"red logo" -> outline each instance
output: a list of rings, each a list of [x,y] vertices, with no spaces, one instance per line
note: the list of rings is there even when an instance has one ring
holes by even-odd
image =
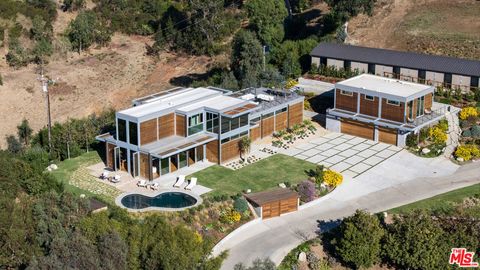
[[[449,264],[454,265],[452,264],[456,264],[460,267],[479,267],[479,263],[473,261],[474,256],[475,252],[469,252],[464,248],[452,248],[451,254],[450,255]]]

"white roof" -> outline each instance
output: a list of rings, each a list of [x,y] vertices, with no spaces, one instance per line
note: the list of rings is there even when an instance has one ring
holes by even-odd
[[[199,101],[210,98],[224,95],[221,91],[201,87],[199,88],[194,88],[183,91],[179,93],[174,93],[167,95],[161,97],[154,101],[120,111],[118,113],[129,116],[138,118],[141,117],[170,108],[177,108],[182,105],[185,105],[194,101]],[[195,103],[194,106],[199,103]]]
[[[409,82],[367,74],[362,74],[357,76],[337,83],[336,88],[342,89],[342,86],[357,88],[361,92],[375,92],[378,94],[385,94],[385,95],[401,97],[405,98],[413,96],[424,92],[433,91],[434,88],[432,86],[421,84]]]
[[[204,101],[197,102],[181,107],[178,108],[178,110],[186,112],[192,111],[203,107],[218,111],[220,111],[238,105],[247,103],[246,101],[241,99],[223,95],[221,96],[217,96],[203,100]]]

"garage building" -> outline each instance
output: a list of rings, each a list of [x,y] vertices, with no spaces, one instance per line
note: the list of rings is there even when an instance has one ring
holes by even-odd
[[[277,189],[250,194],[246,194],[245,197],[251,204],[254,207],[256,214],[264,219],[275,217],[283,214],[295,211],[298,209],[299,202],[299,198],[296,192],[286,188],[279,188]]]

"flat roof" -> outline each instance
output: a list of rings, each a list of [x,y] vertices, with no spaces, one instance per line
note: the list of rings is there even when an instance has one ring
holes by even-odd
[[[202,133],[188,137],[183,137],[175,135],[167,137],[151,143],[141,146],[139,150],[145,151],[156,157],[164,158],[172,155],[176,153],[181,152],[186,150],[206,143],[218,139],[213,135]]]
[[[370,92],[374,92],[378,94],[382,94],[406,98],[427,91],[432,91],[434,90],[433,86],[403,81],[397,79],[393,79],[369,74],[362,74],[337,83],[336,82],[335,87],[340,89],[344,86],[352,87]]]
[[[357,46],[344,44],[330,43],[323,42],[316,46],[310,53],[311,56],[332,58],[366,63],[370,63],[391,66],[395,66],[414,69],[471,76],[480,76],[480,61],[474,60],[434,55],[423,54],[414,52],[397,51],[393,50]]]
[[[215,111],[222,111],[230,108],[231,107],[250,103],[241,99],[223,95],[220,96],[217,96],[198,102],[181,107],[178,108],[178,110],[187,112],[189,111],[193,111],[200,108],[205,107],[203,108],[208,108]]]
[[[271,202],[287,199],[294,197],[298,197],[298,194],[294,191],[290,189],[286,188],[276,188],[276,189],[259,192],[255,193],[247,194],[243,195],[249,200],[260,206]]]

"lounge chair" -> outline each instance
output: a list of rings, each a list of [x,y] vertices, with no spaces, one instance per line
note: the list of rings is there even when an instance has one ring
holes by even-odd
[[[196,186],[197,180],[197,178],[193,177],[192,177],[189,183],[185,188],[187,190],[192,190],[192,188]]]
[[[147,183],[146,180],[141,180],[137,182],[137,186],[140,187],[147,187]]]
[[[100,174],[100,179],[104,180],[107,179],[108,179],[109,173],[108,171],[103,171],[101,175]]]
[[[120,182],[120,175],[116,175],[112,178],[111,182],[116,183]]]
[[[154,183],[150,185],[150,188],[153,190],[158,190],[159,186],[159,183],[155,182]]]
[[[182,186],[185,181],[185,177],[184,175],[180,175],[180,177],[179,175],[176,182],[173,186],[173,187],[177,187],[178,188]]]
[[[426,109],[424,110],[425,114],[429,115],[433,112],[429,109]]]

